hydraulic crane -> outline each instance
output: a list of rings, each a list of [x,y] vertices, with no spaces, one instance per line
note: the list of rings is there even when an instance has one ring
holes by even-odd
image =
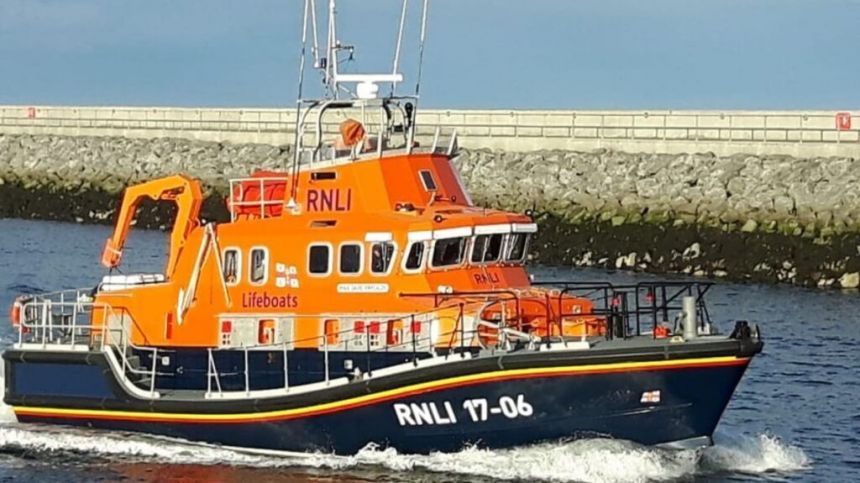
[[[140,202],[147,198],[158,201],[165,200],[173,202],[177,207],[177,212],[170,238],[170,246],[164,274],[169,279],[173,273],[178,258],[191,231],[200,225],[199,213],[203,198],[200,182],[183,175],[175,175],[153,180],[129,187],[125,191],[114,231],[111,237],[107,238],[101,259],[102,266],[113,269],[121,264],[123,248],[132,222]]]

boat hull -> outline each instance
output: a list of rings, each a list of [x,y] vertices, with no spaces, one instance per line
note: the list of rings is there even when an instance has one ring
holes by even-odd
[[[120,384],[103,354],[33,353],[6,351],[7,400],[21,422],[63,424],[142,432],[230,446],[281,451],[324,451],[351,455],[371,442],[409,454],[459,450],[471,444],[492,448],[519,446],[543,441],[603,436],[630,440],[647,445],[687,441],[708,441],[753,355],[761,349],[761,342],[731,341],[721,346],[704,344],[694,350],[669,352],[623,351],[598,356],[587,351],[550,351],[469,358],[438,364],[423,362],[410,371],[367,379],[307,393],[264,398],[185,400],[146,400],[133,397]]]

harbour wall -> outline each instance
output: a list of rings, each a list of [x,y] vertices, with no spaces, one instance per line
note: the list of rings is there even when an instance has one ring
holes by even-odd
[[[432,142],[437,125],[446,137],[456,131],[461,147],[523,152],[549,149],[575,151],[606,149],[634,153],[713,153],[719,156],[744,155],[786,155],[804,158],[827,156],[860,157],[860,119],[852,119],[852,111],[771,111],[573,110],[485,110],[421,109],[418,115],[418,137],[421,142]],[[133,107],[36,106],[0,106],[0,133],[75,136],[105,136],[150,139],[164,137],[191,139],[203,141],[280,145],[292,143],[296,122],[296,109]],[[331,114],[321,124],[325,135],[334,135],[342,118],[358,113]]]
[[[860,284],[860,156],[847,152],[839,155],[793,156],[785,154],[627,152],[603,147],[586,150],[550,149],[520,152],[469,146],[464,136],[456,162],[477,203],[519,211],[532,210],[542,229],[534,246],[535,261],[540,263],[685,273],[709,277],[852,288]],[[202,216],[210,220],[224,220],[227,213],[223,202],[228,178],[245,176],[254,169],[283,169],[293,158],[289,144],[238,143],[164,137],[100,136],[6,133],[0,127],[0,216],[112,223],[120,194],[125,185],[182,171],[205,181],[207,197]],[[166,207],[152,204],[143,207],[140,225],[154,227],[168,225],[171,213]],[[816,144],[852,144],[844,140]]]

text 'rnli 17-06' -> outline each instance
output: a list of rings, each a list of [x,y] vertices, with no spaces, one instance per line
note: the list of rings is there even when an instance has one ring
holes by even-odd
[[[5,353],[6,400],[22,423],[52,423],[141,432],[257,450],[353,453],[372,443],[406,452],[455,451],[472,444],[497,449],[542,441],[601,436],[688,447],[706,445],[750,361],[763,348],[756,327],[738,321],[730,335],[718,335],[703,300],[710,284],[694,282],[651,282],[621,287],[607,283],[532,282],[525,268],[531,238],[538,228],[530,216],[474,206],[451,162],[457,150],[456,133],[418,129],[418,82],[413,95],[398,95],[401,44],[410,9],[403,7],[392,72],[381,74],[342,73],[343,57],[354,48],[337,40],[334,0],[323,13],[306,0],[302,43],[323,78],[324,95],[299,99],[293,163],[281,172],[261,172],[229,182],[229,223],[202,223],[199,217],[202,195],[199,182],[179,174],[126,188],[114,232],[105,245],[101,263],[111,271],[94,288],[18,297],[11,312],[18,339]],[[164,273],[117,275],[128,231],[141,199],[168,201],[177,206]],[[419,51],[423,53],[427,14],[427,1],[420,5]],[[327,47],[317,45],[316,18],[327,19]],[[339,132],[327,132],[323,118],[340,122]]]

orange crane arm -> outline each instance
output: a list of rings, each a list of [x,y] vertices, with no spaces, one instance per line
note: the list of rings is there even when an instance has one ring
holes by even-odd
[[[199,181],[183,175],[175,175],[150,181],[129,187],[125,191],[113,235],[107,239],[101,258],[101,264],[108,268],[115,268],[119,266],[122,258],[122,251],[139,204],[144,199],[173,201],[178,209],[170,237],[170,248],[165,270],[165,276],[170,277],[175,267],[178,257],[191,231],[200,224],[198,217],[203,198]]]

